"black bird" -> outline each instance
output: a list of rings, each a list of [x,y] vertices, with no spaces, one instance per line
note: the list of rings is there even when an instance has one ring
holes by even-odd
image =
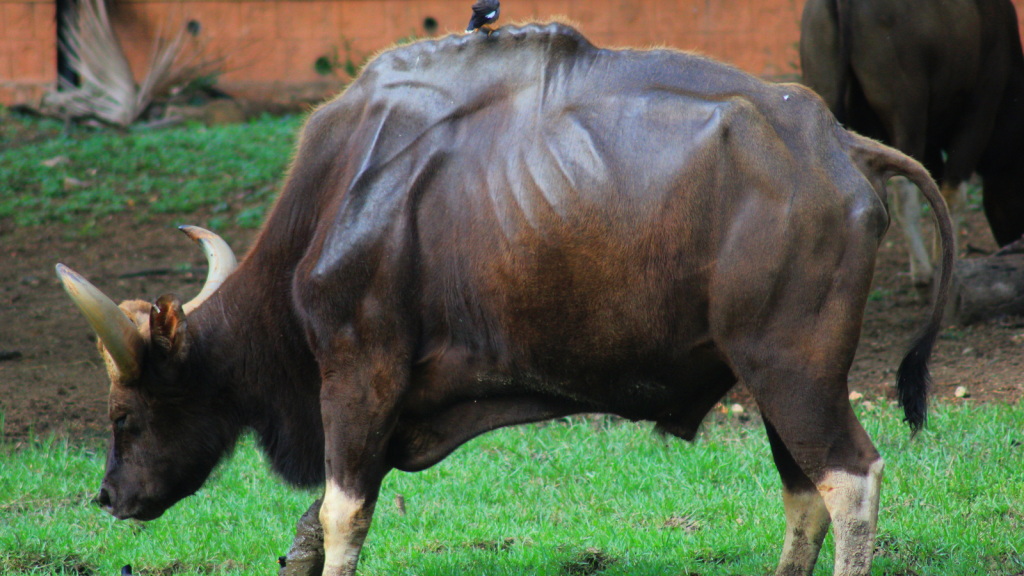
[[[478,0],[472,7],[473,14],[466,30],[467,33],[472,32],[488,24],[494,23],[499,17],[500,11],[500,5],[499,0]],[[489,32],[489,28],[484,28]]]
[[[133,575],[131,565],[126,565],[122,567],[121,572],[121,576],[131,576]]]

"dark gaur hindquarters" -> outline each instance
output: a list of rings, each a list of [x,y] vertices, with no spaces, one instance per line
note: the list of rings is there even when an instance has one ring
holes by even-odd
[[[964,194],[966,181],[976,172],[981,177],[985,212],[997,243],[1002,247],[1024,235],[1024,143],[1024,60],[1014,4],[1009,0],[974,0],[920,3],[907,0],[809,0],[805,5],[801,25],[800,54],[804,82],[822,96],[831,110],[847,127],[869,137],[880,139],[923,163],[949,196]],[[915,207],[900,221],[912,246],[911,268],[915,283],[929,284],[932,273]],[[949,203],[954,216],[964,209],[959,201]],[[919,201],[909,189],[907,203]]]

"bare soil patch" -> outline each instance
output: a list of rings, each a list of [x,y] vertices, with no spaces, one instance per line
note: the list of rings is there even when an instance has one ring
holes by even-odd
[[[138,223],[127,217],[113,217],[100,222],[98,235],[78,236],[70,226],[52,225],[33,228],[15,228],[0,222],[0,352],[19,352],[21,357],[0,362],[0,412],[4,417],[4,434],[9,438],[54,432],[76,436],[104,433],[109,429],[106,401],[109,382],[98,354],[93,333],[65,293],[56,276],[54,266],[61,262],[80,272],[116,302],[131,298],[153,299],[169,291],[191,299],[200,289],[206,273],[206,262],[201,250],[176,228],[171,217]],[[246,251],[256,231],[244,230],[223,234],[239,256]]]
[[[85,237],[64,224],[20,229],[0,220],[0,358],[13,357],[0,362],[0,414],[4,414],[4,436],[17,438],[54,432],[77,437],[104,434],[110,425],[106,413],[107,382],[91,330],[65,294],[53,270],[59,261],[82,273],[116,301],[131,298],[152,299],[170,291],[188,299],[199,290],[206,271],[203,253],[173,226],[175,218],[151,218],[142,224],[125,215],[99,222],[100,233]],[[909,286],[907,257],[902,236],[893,226],[881,245],[872,299],[868,304],[861,343],[850,376],[850,388],[874,403],[891,401],[896,367],[928,313],[928,294]],[[997,322],[947,329],[936,347],[931,366],[934,379],[933,398],[948,402],[1017,402],[1024,393],[1024,318],[1005,318]],[[961,245],[991,251],[996,248],[982,214],[970,213]],[[252,230],[239,230],[223,234],[239,256],[245,253],[256,234]],[[736,389],[729,399],[755,409],[744,390]],[[965,386],[968,398],[953,397],[957,386]]]

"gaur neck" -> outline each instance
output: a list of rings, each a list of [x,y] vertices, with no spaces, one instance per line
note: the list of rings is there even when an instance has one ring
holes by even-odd
[[[319,369],[306,341],[303,328],[290,305],[289,274],[257,274],[251,262],[245,262],[210,298],[189,316],[189,330],[192,343],[189,355],[190,372],[208,390],[218,390],[216,405],[230,414],[211,414],[213,418],[229,416],[239,419],[235,430],[250,428],[256,432],[260,446],[271,460],[274,471],[290,483],[302,486],[314,485],[323,481],[323,436],[319,402]]]
[[[319,399],[320,378],[318,365],[306,342],[304,327],[292,304],[292,280],[300,259],[309,250],[315,230],[338,189],[330,176],[340,158],[345,133],[327,116],[317,122],[315,113],[304,127],[291,173],[255,244],[239,267],[210,298],[193,313],[196,339],[204,350],[197,371],[210,374],[210,386],[227,386],[239,413],[240,426],[255,429],[261,446],[271,459],[273,469],[290,483],[306,486],[322,483],[324,475],[323,433]]]

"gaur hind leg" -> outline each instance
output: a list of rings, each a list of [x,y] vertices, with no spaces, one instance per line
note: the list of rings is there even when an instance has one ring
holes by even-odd
[[[400,360],[401,356],[381,350],[361,351],[351,349],[331,357],[347,359],[342,366],[335,366],[320,360],[324,376],[321,391],[321,407],[325,438],[326,486],[319,517],[324,533],[324,576],[352,576],[355,572],[362,546],[369,529],[381,482],[389,469],[386,458],[387,446],[396,423],[396,406],[408,382],[408,366]]]
[[[773,453],[783,481],[787,523],[786,543],[777,574],[810,574],[828,522],[822,515],[822,505],[831,520],[836,545],[835,576],[863,576],[869,573],[872,560],[879,502],[882,461],[863,428],[856,419],[848,401],[845,375],[825,379],[809,377],[803,370],[762,371],[759,378],[747,381],[768,424]]]
[[[892,177],[888,185],[889,195],[895,205],[892,213],[899,225],[908,244],[911,280],[915,286],[925,286],[931,283],[934,273],[930,255],[925,243],[921,226],[922,212],[922,202],[919,191],[915,185],[902,176]]]

